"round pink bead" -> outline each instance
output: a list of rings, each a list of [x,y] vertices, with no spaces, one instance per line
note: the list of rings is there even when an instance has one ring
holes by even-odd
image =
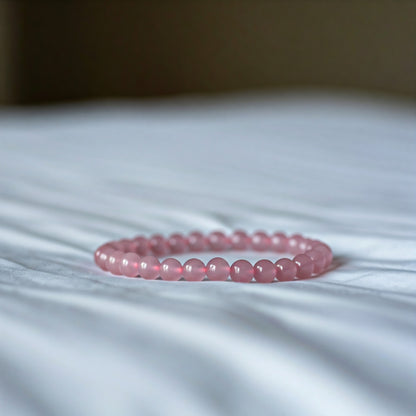
[[[106,271],[108,270],[106,264],[106,262],[108,258],[110,253],[114,251],[114,250],[110,244],[104,244],[106,245],[102,246],[97,250],[100,253],[95,255],[96,261],[98,266],[102,269]]]
[[[95,263],[102,269],[103,261],[101,257],[106,251],[105,249],[107,247],[104,245],[102,246],[101,246],[95,251],[94,256]],[[105,258],[104,261],[105,263]]]
[[[181,264],[177,259],[173,258],[167,258],[161,263],[160,270],[160,275],[163,280],[171,281],[175,281],[180,280],[180,279],[182,275],[182,266]]]
[[[266,259],[262,259],[257,262],[254,266],[254,277],[257,282],[262,283],[271,283],[274,279],[276,276],[276,266],[270,261]]]
[[[324,271],[326,262],[325,256],[321,251],[312,249],[305,252],[305,256],[306,255],[313,261],[314,265],[314,274],[318,274]]]
[[[149,240],[149,245],[154,255],[161,256],[162,256],[168,253],[168,249],[167,242],[163,236],[159,234],[154,234]]]
[[[298,244],[298,248],[301,253],[306,253],[304,252],[308,250],[309,243],[308,245],[308,240],[306,238],[302,237],[299,241]]]
[[[154,256],[149,255],[149,256],[142,257],[140,260],[139,267],[139,274],[142,278],[150,280],[154,280],[155,279],[159,276],[160,264],[159,260]]]
[[[230,239],[231,247],[236,250],[245,250],[249,248],[251,240],[250,239],[246,232],[239,230],[238,230],[231,234]]]
[[[297,272],[297,267],[295,263],[291,260],[287,258],[281,258],[275,263],[276,267],[276,278],[280,281],[289,281],[294,280],[295,277]]]
[[[236,282],[240,282],[247,283],[251,281],[253,277],[254,273],[253,267],[250,262],[249,262],[245,260],[237,260],[231,265],[230,270],[230,275],[232,280]]]
[[[228,278],[230,271],[230,267],[228,263],[225,259],[219,257],[215,257],[208,262],[206,269],[206,274],[209,279],[215,281],[224,281]]]
[[[108,271],[115,275],[121,275],[120,266],[122,257],[124,254],[124,252],[117,250],[113,250],[115,251],[110,252],[106,260],[106,267]]]
[[[197,252],[201,252],[202,251],[207,247],[207,243],[206,239],[203,234],[197,231],[193,231],[195,232],[190,233],[188,237],[188,245],[189,251]]]
[[[149,254],[149,243],[148,239],[142,236],[138,236],[134,238],[130,244],[129,249],[132,252],[134,252],[140,256],[145,256]]]
[[[277,232],[272,235],[271,240],[271,250],[273,251],[282,253],[287,252],[288,248],[287,244],[288,242],[286,235],[280,232]]]
[[[111,244],[114,248],[114,249],[125,252],[128,248],[131,242],[131,241],[126,239],[122,239],[122,240],[115,241]]]
[[[257,231],[252,235],[251,240],[251,244],[252,248],[256,251],[266,251],[271,249],[271,240],[270,238],[265,232],[261,231]]]
[[[301,251],[299,245],[304,242],[304,238],[300,235],[299,234],[295,234],[289,237],[288,236],[287,245],[287,249],[289,253],[294,254],[299,254]]]
[[[323,253],[325,257],[326,262],[325,263],[325,268],[326,268],[332,263],[333,257],[332,250],[326,244],[319,241],[317,241],[317,242],[313,244],[313,249],[317,250]]]
[[[119,249],[117,248],[118,246],[116,241],[111,241],[103,245],[106,246],[114,250],[115,250]]]
[[[139,269],[140,257],[135,253],[131,252],[123,255],[121,259],[120,267],[120,271],[122,275],[129,277],[137,277],[139,274]]]
[[[180,234],[173,234],[168,238],[167,243],[170,253],[177,254],[179,254],[185,252],[187,247],[187,241],[185,237]]]
[[[312,248],[316,246],[317,245],[324,244],[321,241],[317,240],[310,240],[310,247]]]
[[[312,276],[314,269],[314,264],[311,258],[304,254],[299,254],[294,257],[293,261],[297,266],[297,271],[296,276],[301,279],[306,279]]]
[[[199,281],[203,280],[205,276],[206,270],[204,263],[200,260],[195,258],[192,258],[185,262],[183,266],[183,275],[185,280],[192,281]]]
[[[228,239],[224,233],[219,231],[214,231],[208,235],[208,240],[209,246],[212,251],[222,251],[228,248],[229,244],[229,240]]]
[[[305,239],[306,245],[306,250],[311,250],[313,247],[313,243],[316,241],[308,238]]]
[[[112,241],[108,244],[111,244],[111,247],[115,250],[123,251],[124,249],[125,244],[124,244],[123,240],[118,240],[116,241]]]

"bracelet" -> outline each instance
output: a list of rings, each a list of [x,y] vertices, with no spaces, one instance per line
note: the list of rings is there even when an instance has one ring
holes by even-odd
[[[107,243],[99,247],[95,252],[95,262],[102,270],[110,272],[114,275],[123,275],[127,277],[140,277],[151,280],[161,277],[163,280],[176,281],[182,278],[188,281],[200,281],[206,279],[217,281],[225,281],[230,276],[234,282],[251,282],[253,278],[259,283],[271,283],[276,279],[280,281],[285,281],[310,278],[327,270],[333,260],[332,252],[329,246],[320,241],[306,238],[298,234],[287,236],[281,232],[277,232],[270,236],[262,231],[256,232],[250,236],[239,230],[228,236],[219,231],[215,231],[206,236],[199,232],[193,232],[186,236],[176,233],[167,238],[157,234],[149,238],[139,236],[132,239],[124,239]],[[224,258],[218,257],[213,258],[205,265],[200,259],[191,258],[182,265],[177,259],[169,257],[160,262],[158,257],[165,257],[170,254],[181,254],[187,252],[201,252],[205,250],[215,251],[236,250],[252,250],[262,252],[267,251],[283,253],[289,253],[295,255],[294,259],[282,258],[274,263],[266,259],[259,260],[254,266],[246,260],[237,260],[231,266]]]

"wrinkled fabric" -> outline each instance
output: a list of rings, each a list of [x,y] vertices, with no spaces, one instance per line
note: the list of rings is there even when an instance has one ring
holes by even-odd
[[[255,96],[236,95],[219,98],[189,98],[158,101],[92,103],[30,109],[2,109],[0,115],[0,415],[200,415],[347,415],[410,415],[416,413],[416,114],[414,104],[362,97],[311,93]],[[170,282],[114,277],[99,270],[93,263],[93,250],[103,242],[142,234],[221,230],[228,232],[235,229],[299,232],[326,242],[333,248],[335,258],[331,271],[311,280],[268,284],[221,282]],[[251,261],[272,255],[225,253],[230,262],[243,256]]]

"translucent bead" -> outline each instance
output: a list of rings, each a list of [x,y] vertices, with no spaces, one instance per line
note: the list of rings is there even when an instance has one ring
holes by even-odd
[[[300,248],[300,244],[303,244],[305,240],[300,234],[295,234],[289,237],[288,236],[287,245],[287,251],[292,254],[298,254],[302,252]],[[305,244],[305,248],[306,250],[306,246]]]
[[[113,250],[115,251],[110,252],[107,258],[106,263],[106,267],[108,271],[115,275],[121,275],[120,267],[121,259],[124,254],[124,252],[117,250]]]
[[[294,257],[293,261],[297,266],[297,271],[296,276],[301,279],[306,279],[311,277],[313,273],[314,269],[314,264],[310,257],[304,254],[298,254],[298,255]]]
[[[324,271],[326,262],[325,256],[321,251],[312,249],[305,252],[305,256],[306,255],[313,261],[314,265],[314,269],[313,273],[318,274]]]
[[[271,240],[271,250],[276,252],[283,253],[287,252],[288,250],[288,240],[285,234],[284,234],[280,232],[277,232],[272,235]]]
[[[209,246],[212,251],[221,251],[226,250],[229,246],[229,241],[225,234],[222,232],[218,231],[214,231],[208,235],[208,240]]]
[[[102,269],[106,271],[108,271],[107,266],[107,261],[110,254],[114,251],[116,251],[110,246],[108,246],[103,249],[100,256],[100,264]]]
[[[114,244],[116,249],[123,252],[128,252],[129,247],[132,241],[128,239],[123,239],[116,241]]]
[[[204,279],[206,271],[204,263],[200,260],[195,258],[192,258],[184,263],[183,268],[183,275],[185,280],[192,281],[200,281]]]
[[[258,231],[254,233],[253,234],[251,238],[251,246],[253,250],[258,251],[265,251],[270,250],[271,246],[271,241],[270,237],[264,232],[262,231]]]
[[[107,258],[107,254],[110,250],[114,250],[108,245],[104,245],[102,246],[101,246],[95,251],[94,256],[95,263],[102,269],[106,270],[105,266],[105,262]]]
[[[158,234],[154,234],[149,240],[149,246],[152,251],[153,254],[157,256],[162,256],[167,254],[168,252],[168,248],[167,243],[165,239],[162,235]]]
[[[120,271],[122,275],[129,277],[137,277],[139,274],[139,268],[140,258],[136,253],[130,252],[124,254],[121,259],[120,267]]]
[[[316,241],[308,238],[305,239],[306,246],[306,250],[311,250],[313,247],[313,243]]]
[[[149,255],[149,256],[142,257],[140,260],[139,267],[139,274],[142,278],[150,280],[154,280],[155,279],[159,276],[160,264],[159,260],[154,256]]]
[[[230,271],[230,267],[227,261],[220,257],[215,257],[209,261],[206,267],[206,274],[209,280],[218,281],[224,281],[228,278]]]
[[[140,256],[145,256],[149,254],[149,243],[148,239],[142,236],[138,236],[134,238],[130,244],[129,249],[129,251],[134,252]]]
[[[185,252],[187,248],[187,241],[185,237],[183,235],[176,233],[177,234],[173,234],[168,238],[167,243],[170,253],[175,254],[179,254]]]
[[[176,259],[172,258],[167,258],[161,263],[160,270],[160,275],[163,280],[171,281],[175,281],[180,280],[180,279],[182,275],[182,266],[180,262]]]
[[[251,281],[253,277],[254,273],[253,267],[250,262],[249,262],[245,260],[238,260],[232,264],[230,268],[230,275],[232,280],[236,282],[240,282],[247,283]]]
[[[275,263],[276,267],[276,278],[280,281],[289,281],[294,280],[295,276],[296,276],[297,268],[296,264],[291,260],[287,258],[281,258]]]
[[[239,230],[238,230],[231,234],[230,238],[230,242],[232,249],[237,250],[245,250],[249,248],[251,240],[250,239],[246,232]]]
[[[257,262],[254,266],[254,277],[257,282],[262,283],[271,283],[274,279],[276,276],[276,266],[270,261],[266,259],[262,259]]]
[[[332,263],[333,257],[332,251],[329,246],[322,242],[318,241],[312,245],[313,247],[313,249],[317,250],[323,253],[325,257],[325,269]]]
[[[300,253],[305,253],[306,250],[307,252],[308,246],[307,238],[306,240],[303,236],[302,238],[298,244],[298,248]]]
[[[207,243],[206,239],[203,234],[197,231],[196,231],[189,233],[188,240],[188,245],[189,251],[196,252],[200,252],[207,248]]]

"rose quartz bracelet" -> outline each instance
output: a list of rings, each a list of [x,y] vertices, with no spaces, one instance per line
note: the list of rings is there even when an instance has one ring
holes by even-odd
[[[95,252],[95,262],[102,269],[116,275],[123,275],[129,277],[140,277],[151,280],[161,277],[163,280],[176,281],[183,278],[188,281],[202,281],[206,276],[209,280],[222,281],[227,280],[229,275],[234,282],[250,282],[254,278],[257,282],[270,283],[276,279],[280,281],[285,281],[310,278],[327,270],[332,261],[332,252],[329,246],[320,241],[306,238],[298,234],[287,236],[281,232],[277,232],[270,236],[261,230],[249,236],[243,231],[236,231],[228,237],[218,230],[205,236],[199,232],[193,232],[186,236],[179,234],[172,234],[169,238],[165,238],[161,235],[157,234],[149,238],[139,236],[130,240],[126,239],[107,243],[99,247]],[[230,267],[226,260],[220,257],[213,258],[205,265],[200,259],[192,258],[182,265],[177,259],[169,257],[160,262],[158,257],[165,257],[171,254],[179,254],[187,252],[201,252],[205,250],[215,251],[236,250],[247,250],[289,253],[296,256],[292,260],[288,258],[282,258],[274,263],[266,259],[259,260],[254,266],[246,260],[237,260]]]

